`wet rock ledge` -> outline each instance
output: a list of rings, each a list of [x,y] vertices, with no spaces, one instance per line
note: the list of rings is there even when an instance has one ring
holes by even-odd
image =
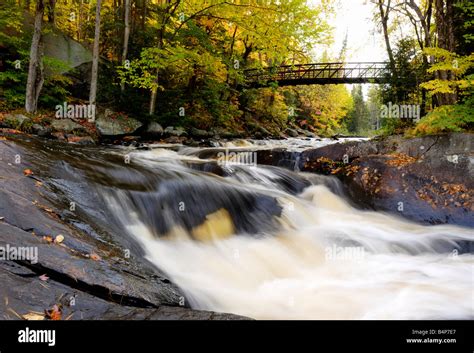
[[[0,319],[58,319],[67,320],[94,319],[163,319],[224,320],[247,319],[236,315],[195,310],[190,308],[184,295],[169,279],[146,261],[138,248],[132,244],[124,244],[119,236],[121,230],[112,226],[107,230],[105,215],[97,214],[95,223],[90,224],[82,221],[80,213],[73,215],[60,203],[58,190],[41,176],[35,163],[44,163],[41,150],[29,149],[11,137],[0,136],[0,248],[32,247],[37,249],[37,261],[18,259],[10,253],[6,259],[0,259]]]

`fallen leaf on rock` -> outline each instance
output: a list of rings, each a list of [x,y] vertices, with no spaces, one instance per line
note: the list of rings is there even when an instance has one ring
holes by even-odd
[[[98,255],[94,253],[92,253],[91,255],[90,253],[90,258],[95,261],[100,261],[101,259],[102,258]]]
[[[25,176],[28,176],[33,175],[33,171],[32,173],[31,169],[25,169],[23,172]]]
[[[34,312],[30,312],[30,313],[23,315],[22,316],[23,319],[28,320],[44,320],[45,317],[42,314]]]
[[[53,238],[50,236],[43,236],[43,239],[50,243],[53,242]]]
[[[40,276],[39,275],[39,279],[42,281],[46,281],[50,278],[45,274],[44,274]]]
[[[58,234],[54,240],[55,243],[59,244],[63,242],[64,240],[64,236],[60,234],[59,236]]]
[[[42,182],[38,181],[36,181],[35,184],[36,187],[40,187],[44,184]]]
[[[57,321],[62,319],[62,314],[60,306],[56,305],[55,304],[51,310],[45,310],[46,317],[51,320]]]

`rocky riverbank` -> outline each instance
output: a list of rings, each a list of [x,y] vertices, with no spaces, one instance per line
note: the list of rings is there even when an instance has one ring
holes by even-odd
[[[258,152],[258,163],[276,165],[303,171],[337,176],[345,184],[347,193],[357,205],[377,210],[390,212],[415,221],[431,224],[454,224],[474,227],[473,213],[474,209],[474,153],[472,142],[473,135],[466,133],[453,133],[444,135],[415,138],[405,138],[401,136],[394,136],[366,141],[339,143],[315,149],[309,149],[302,152],[289,152],[284,149]]]
[[[170,126],[164,127],[156,122],[143,123],[135,119],[122,114],[107,110],[99,112],[96,120],[61,118],[52,117],[53,112],[46,116],[40,116],[30,117],[20,113],[0,113],[0,128],[11,129],[58,141],[84,145],[91,145],[101,143],[123,144],[136,146],[144,142],[151,142],[189,145],[194,146],[211,146],[221,139],[251,138],[258,139],[268,138],[277,139],[283,139],[288,137],[307,138],[319,138],[314,133],[296,126],[289,126],[283,131],[270,132],[262,126],[255,124],[249,126],[248,130],[230,131],[224,128],[217,127],[210,130],[204,130],[193,127],[186,129],[179,126]]]

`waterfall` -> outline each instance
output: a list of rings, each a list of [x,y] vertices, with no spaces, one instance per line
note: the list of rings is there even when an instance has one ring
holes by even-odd
[[[469,249],[474,237],[471,229],[448,225],[428,226],[416,224],[397,217],[379,212],[358,209],[349,204],[338,180],[332,177],[290,171],[275,167],[232,165],[222,167],[221,175],[199,171],[189,166],[195,163],[213,163],[196,157],[193,150],[174,151],[160,150],[132,152],[133,163],[143,167],[147,176],[146,189],[98,187],[118,222],[141,244],[147,259],[169,275],[171,280],[182,289],[192,307],[240,314],[259,319],[474,319],[473,302],[474,256]]]

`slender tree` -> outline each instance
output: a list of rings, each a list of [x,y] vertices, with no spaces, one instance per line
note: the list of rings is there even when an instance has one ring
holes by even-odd
[[[389,0],[385,6],[385,0],[377,0],[378,10],[379,8],[380,21],[382,26],[385,44],[390,63],[391,68],[393,73],[395,70],[395,62],[390,42],[389,31],[388,27],[390,8],[391,10],[391,0]]]
[[[94,105],[96,104],[97,85],[98,75],[99,50],[100,31],[101,11],[101,4],[102,0],[97,0],[96,8],[95,31],[93,50],[92,72],[91,81],[89,100],[89,104]]]
[[[449,51],[454,52],[456,48],[454,33],[454,0],[435,0],[436,16],[435,18],[436,22],[436,30],[438,43],[438,47]],[[438,105],[445,105],[454,104],[456,101],[456,95],[452,93],[438,93],[436,97]],[[441,80],[453,80],[454,78],[452,71],[446,70],[436,71],[437,78]]]
[[[26,90],[25,108],[28,113],[35,113],[37,109],[39,95],[43,86],[44,80],[44,73],[42,60],[43,54],[43,50],[41,40],[42,34],[41,36],[44,11],[44,4],[43,0],[37,0],[36,7],[33,36],[30,51],[30,57],[28,75]]]
[[[124,20],[124,38],[123,43],[122,60],[122,64],[124,64],[127,59],[128,50],[130,33],[130,0],[124,0],[125,11]],[[121,91],[124,92],[125,88],[125,84],[123,81],[121,84]]]

